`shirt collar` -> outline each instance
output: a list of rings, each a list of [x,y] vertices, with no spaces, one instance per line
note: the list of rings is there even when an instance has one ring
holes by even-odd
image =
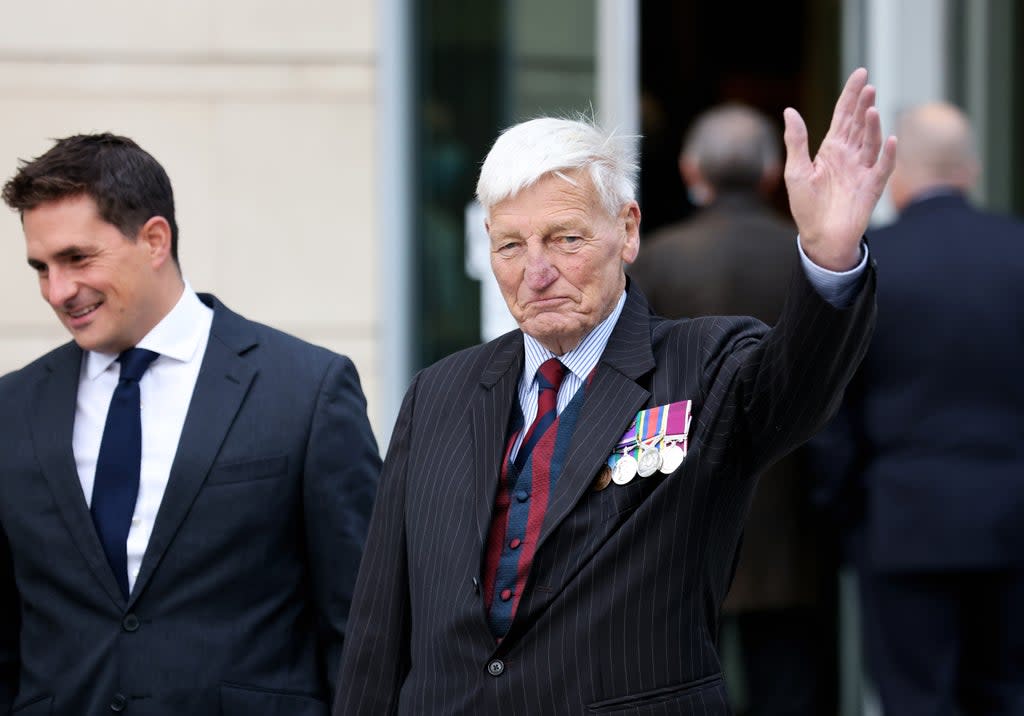
[[[202,303],[186,280],[182,295],[169,313],[147,334],[138,343],[136,347],[151,350],[165,357],[181,362],[187,362],[193,358],[202,340],[202,331],[205,324],[203,312],[211,310]],[[93,380],[106,371],[119,355],[89,350],[86,354],[85,372],[88,379]]]
[[[558,357],[565,367],[582,381],[586,379],[599,360],[622,311],[626,298],[626,292],[623,291],[613,311],[586,336],[577,347],[559,357],[546,348],[536,339],[524,332],[524,344],[525,356],[523,377],[532,383],[541,364],[552,357]]]

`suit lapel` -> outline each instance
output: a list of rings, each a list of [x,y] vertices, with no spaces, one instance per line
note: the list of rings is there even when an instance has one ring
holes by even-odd
[[[40,384],[36,400],[30,412],[31,429],[36,451],[43,474],[50,487],[62,517],[85,561],[112,600],[120,606],[124,600],[97,535],[82,488],[73,451],[73,435],[78,385],[82,359],[82,352],[75,343],[69,343],[54,353],[47,367],[51,372]]]
[[[575,506],[590,486],[597,472],[610,454],[619,438],[628,428],[633,418],[650,397],[650,392],[636,382],[638,378],[652,371],[655,366],[651,344],[649,311],[645,300],[636,290],[630,290],[622,312],[609,340],[587,392],[569,448],[563,469],[551,498],[537,549],[541,549],[544,543]]]
[[[164,494],[138,576],[129,600],[129,607],[143,591],[189,511],[213,463],[256,374],[252,364],[239,355],[256,345],[256,336],[246,320],[235,314],[211,297],[202,295],[203,303],[212,304],[215,312],[211,333],[181,435]]]
[[[473,472],[475,483],[475,516],[478,529],[481,554],[489,532],[495,496],[506,444],[510,413],[516,397],[518,383],[524,359],[521,333],[517,331],[506,336],[496,347],[494,356],[488,361],[481,377],[482,395],[474,404],[471,412],[473,443]]]

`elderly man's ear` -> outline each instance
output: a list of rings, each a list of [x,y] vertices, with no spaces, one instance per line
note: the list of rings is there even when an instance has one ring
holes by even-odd
[[[639,206],[636,201],[633,201],[623,208],[621,216],[624,223],[625,238],[625,242],[622,253],[622,259],[625,263],[630,264],[636,260],[638,254],[640,241],[639,228],[641,217]]]

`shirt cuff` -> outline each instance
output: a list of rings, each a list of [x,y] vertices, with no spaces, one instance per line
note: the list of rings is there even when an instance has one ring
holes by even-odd
[[[817,265],[805,254],[798,234],[798,249],[805,274],[812,285],[822,298],[834,307],[840,309],[848,308],[861,288],[868,260],[868,248],[865,242],[861,240],[861,260],[857,266],[845,272],[837,272],[826,269]]]

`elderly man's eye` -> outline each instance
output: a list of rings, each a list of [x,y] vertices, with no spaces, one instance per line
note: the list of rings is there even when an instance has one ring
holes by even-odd
[[[509,257],[513,256],[518,252],[522,245],[522,243],[517,241],[510,241],[499,245],[496,250],[498,254],[504,257]]]

